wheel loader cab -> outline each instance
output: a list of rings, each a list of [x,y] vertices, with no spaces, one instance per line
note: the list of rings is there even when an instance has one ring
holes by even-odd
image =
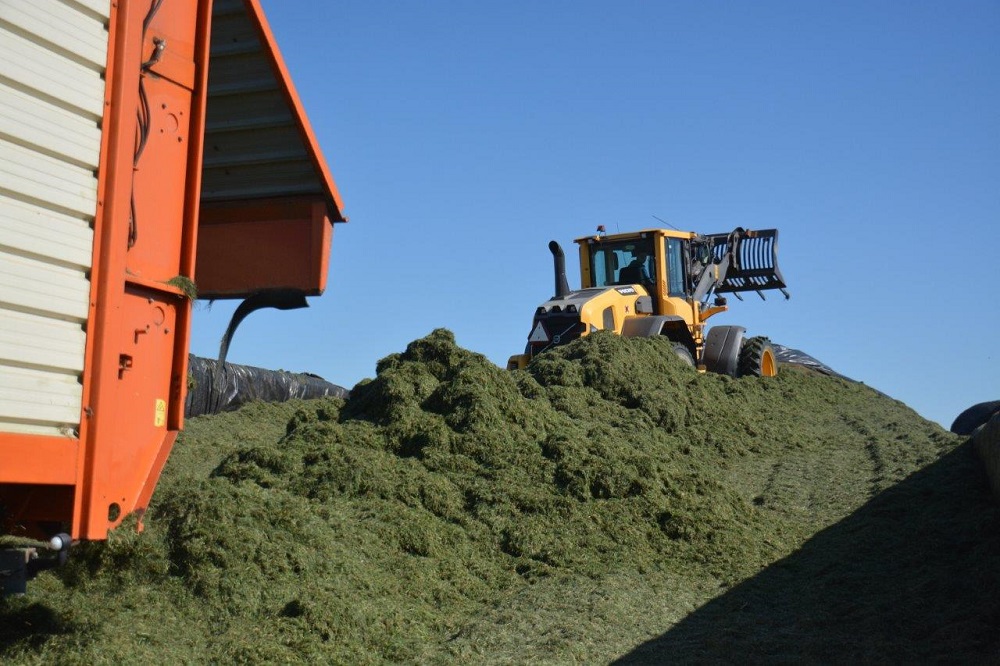
[[[652,298],[653,314],[680,316],[690,325],[696,324],[698,304],[691,302],[693,276],[689,276],[688,261],[691,233],[656,229],[631,234],[590,236],[576,240],[580,248],[582,288],[628,285],[642,286]]]

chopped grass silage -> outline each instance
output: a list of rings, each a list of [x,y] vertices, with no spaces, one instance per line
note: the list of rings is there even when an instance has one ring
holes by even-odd
[[[700,375],[676,360],[667,341],[595,334],[539,357],[526,370],[510,373],[456,345],[450,332],[438,330],[379,362],[376,377],[353,388],[351,398],[250,406],[238,412],[190,420],[166,468],[141,534],[119,528],[107,542],[78,548],[67,568],[34,580],[27,596],[0,601],[0,657],[17,662],[242,662],[601,663],[620,657],[637,661],[701,661],[840,660],[844,638],[862,662],[940,657],[943,631],[949,655],[975,662],[999,653],[994,628],[1000,620],[1000,518],[966,445],[901,404],[862,385],[787,366],[771,380]],[[884,615],[904,601],[907,642],[887,639]],[[962,566],[968,581],[948,586],[948,561]],[[915,557],[928,555],[922,536],[949,559],[927,557],[934,570]],[[905,581],[904,589],[878,589],[881,580]]]

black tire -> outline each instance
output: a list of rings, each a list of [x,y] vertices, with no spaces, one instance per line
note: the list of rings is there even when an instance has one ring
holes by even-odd
[[[740,350],[737,371],[737,377],[751,376],[760,377],[771,377],[777,375],[777,363],[775,353],[769,339],[761,336],[756,336],[744,340]]]
[[[697,367],[696,366],[694,358],[687,346],[681,343],[674,343],[673,348],[674,352],[681,361],[693,369]]]

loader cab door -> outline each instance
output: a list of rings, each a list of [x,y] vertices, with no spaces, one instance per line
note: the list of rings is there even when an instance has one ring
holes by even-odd
[[[667,283],[669,296],[685,297],[689,294],[686,287],[685,264],[685,248],[686,242],[678,238],[666,237]]]

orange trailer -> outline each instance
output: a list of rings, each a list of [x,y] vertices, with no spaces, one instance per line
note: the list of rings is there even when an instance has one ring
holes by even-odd
[[[102,539],[129,513],[143,514],[183,421],[193,284],[202,298],[240,298],[277,288],[318,296],[325,288],[333,222],[344,222],[341,200],[257,0],[35,0],[0,4],[0,523],[0,534],[46,539],[64,531],[74,540]]]

